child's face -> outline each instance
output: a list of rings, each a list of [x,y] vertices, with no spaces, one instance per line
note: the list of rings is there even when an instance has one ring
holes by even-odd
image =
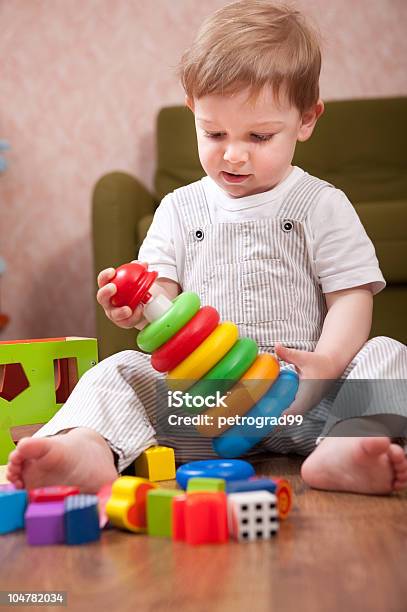
[[[264,192],[274,187],[287,177],[290,172],[297,140],[306,140],[311,134],[318,117],[323,111],[323,104],[320,100],[314,109],[301,116],[298,110],[290,104],[283,94],[278,103],[270,87],[263,89],[255,102],[248,102],[248,89],[230,96],[208,95],[192,101],[187,99],[187,104],[195,114],[199,155],[201,163],[206,173],[226,192],[232,197],[240,197]]]

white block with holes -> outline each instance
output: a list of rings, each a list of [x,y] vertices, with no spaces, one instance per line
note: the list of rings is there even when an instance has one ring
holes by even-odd
[[[232,537],[240,541],[251,541],[260,539],[265,540],[271,538],[278,532],[279,526],[279,520],[276,495],[266,491],[251,491],[247,492],[232,493],[227,496],[228,508],[228,517],[229,531]]]

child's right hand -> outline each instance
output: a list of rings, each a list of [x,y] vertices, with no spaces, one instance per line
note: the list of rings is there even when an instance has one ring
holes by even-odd
[[[102,306],[107,317],[119,327],[128,329],[136,327],[140,329],[146,321],[143,314],[143,306],[138,306],[133,312],[129,306],[116,307],[111,304],[111,299],[117,291],[117,287],[112,281],[116,272],[114,268],[107,268],[99,273],[97,281],[99,288],[96,296],[98,303]]]

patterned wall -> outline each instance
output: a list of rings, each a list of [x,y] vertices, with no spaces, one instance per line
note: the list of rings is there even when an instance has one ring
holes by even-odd
[[[93,185],[102,174],[117,169],[133,172],[147,185],[151,185],[153,169],[154,122],[157,110],[163,105],[182,103],[183,95],[175,76],[175,67],[181,53],[204,16],[227,3],[223,0],[64,0],[3,0],[0,4],[1,107],[0,112],[0,137],[9,140],[13,149],[8,153],[9,169],[0,179],[0,255],[7,260],[8,270],[2,281],[2,308],[13,317],[0,339],[95,334],[93,281],[91,266],[90,222],[90,201]],[[407,2],[399,0],[298,0],[295,4],[306,11],[318,25],[324,39],[324,62],[321,82],[324,99],[407,94],[406,51]]]

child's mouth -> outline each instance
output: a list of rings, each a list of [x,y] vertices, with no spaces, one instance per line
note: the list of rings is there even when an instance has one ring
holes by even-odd
[[[234,174],[224,171],[221,172],[222,178],[228,183],[241,183],[248,179],[250,175],[248,174],[245,175],[241,174]]]

